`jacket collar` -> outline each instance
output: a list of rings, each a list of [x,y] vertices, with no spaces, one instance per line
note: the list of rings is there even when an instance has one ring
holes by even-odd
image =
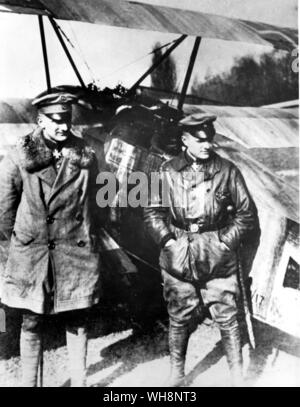
[[[37,126],[37,129],[28,135],[21,138],[18,142],[16,147],[19,154],[20,162],[21,167],[31,173],[41,170],[53,164],[54,164],[53,154],[51,149],[46,144],[43,137],[41,128]],[[80,168],[86,168],[90,167],[94,158],[94,152],[92,148],[86,145],[84,141],[71,133],[63,149],[63,156],[68,159],[69,162],[72,166]]]
[[[220,156],[214,152],[211,159],[209,161],[205,162],[199,166],[198,171],[204,172],[204,180],[212,179],[218,171],[219,173],[222,166],[222,162]],[[171,164],[175,171],[181,171],[189,167],[195,162],[190,155],[186,154],[183,150],[180,154],[171,161]]]

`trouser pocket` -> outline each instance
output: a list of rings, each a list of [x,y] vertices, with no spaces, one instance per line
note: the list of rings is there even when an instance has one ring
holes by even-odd
[[[165,246],[161,251],[159,261],[161,268],[176,278],[186,281],[192,281],[193,278],[190,266],[190,261],[189,244],[186,238],[184,236],[176,240],[171,246]]]

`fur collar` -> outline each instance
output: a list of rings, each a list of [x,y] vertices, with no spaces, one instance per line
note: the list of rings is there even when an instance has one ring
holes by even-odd
[[[34,132],[25,136],[21,137],[16,146],[22,168],[31,173],[42,169],[54,163],[52,150],[45,144],[42,134],[42,129],[38,127]],[[95,151],[85,143],[83,139],[77,138],[72,132],[64,147],[62,150],[64,157],[68,158],[71,165],[81,168],[89,168],[95,158]]]

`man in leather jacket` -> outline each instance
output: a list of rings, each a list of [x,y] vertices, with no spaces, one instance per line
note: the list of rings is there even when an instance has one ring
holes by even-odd
[[[236,386],[241,384],[242,372],[242,350],[240,334],[237,318],[237,300],[240,293],[237,274],[238,266],[238,251],[240,246],[252,239],[259,240],[260,231],[256,207],[248,191],[241,172],[233,163],[221,157],[214,152],[213,140],[215,133],[213,122],[217,117],[199,112],[181,120],[183,151],[176,157],[164,163],[161,168],[162,192],[156,201],[152,200],[148,207],[144,209],[144,220],[148,231],[160,247],[160,263],[164,285],[164,297],[167,303],[169,318],[169,342],[171,366],[169,386],[178,386],[184,382],[184,367],[191,323],[202,305],[207,306],[214,321],[220,329],[223,344],[231,374],[232,384]],[[162,193],[167,199],[162,203]]]

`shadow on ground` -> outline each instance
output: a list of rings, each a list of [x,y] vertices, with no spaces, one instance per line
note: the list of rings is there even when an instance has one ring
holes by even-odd
[[[107,345],[99,351],[99,361],[89,366],[88,376],[92,376],[106,369],[117,367],[93,385],[97,387],[109,386],[116,380],[129,373],[141,364],[164,357],[168,354],[167,320],[157,318],[148,322],[142,327],[133,323],[123,305],[119,304],[112,309],[108,304],[93,308],[90,319],[89,334],[90,339],[104,337],[113,333],[118,333],[132,329],[132,334],[111,344]],[[250,351],[250,358],[245,378],[248,385],[253,385],[265,371],[267,364],[270,365],[270,354],[272,364],[274,364],[280,350],[296,357],[300,358],[300,340],[262,323],[255,321],[254,325],[257,349]],[[196,378],[218,363],[224,355],[221,341],[214,335],[201,336],[201,330],[196,330],[195,334],[200,336],[196,346],[202,347],[202,355],[205,348],[209,350],[187,376],[186,385],[192,385]],[[14,355],[18,355],[18,337],[16,328],[20,326],[20,315],[14,310],[8,310],[8,333],[0,335],[0,357],[7,359]],[[54,318],[49,327],[45,343],[45,349],[54,349],[65,344],[64,333],[64,325],[61,321],[57,322]],[[243,326],[244,337],[243,341],[246,342],[245,328]],[[69,386],[68,380],[63,386]]]
[[[273,366],[276,362],[279,352],[283,351],[293,356],[300,358],[300,339],[291,336],[279,330],[258,321],[254,321],[254,329],[256,341],[256,348],[249,351],[249,362],[247,370],[245,373],[245,385],[255,385],[256,382],[264,372],[268,364],[270,364],[270,357],[272,354],[271,363]],[[205,372],[213,366],[217,364],[224,355],[223,347],[220,339],[212,349],[203,357],[186,377],[186,385],[188,386],[192,384],[198,376]],[[242,338],[243,346],[248,342],[246,328],[243,324],[241,327],[242,333]]]
[[[250,362],[246,376],[246,378],[249,382],[257,380],[263,373],[269,360],[270,355],[273,355],[271,363],[274,366],[280,351],[282,351],[290,355],[300,358],[300,339],[287,334],[279,330],[261,322],[256,321],[254,325],[256,341],[256,348],[250,352]]]
[[[92,308],[88,318],[88,334],[90,339],[107,335],[114,332],[120,332],[128,329],[132,329],[136,332],[143,333],[151,332],[156,324],[166,315],[163,309],[160,313],[150,313],[146,315],[144,320],[142,321],[133,317],[125,304],[116,304],[102,303]],[[12,357],[19,356],[19,346],[20,332],[22,320],[22,313],[18,310],[9,308],[2,305],[0,306],[5,309],[6,319],[6,332],[0,334],[0,360],[9,359]],[[56,349],[66,344],[65,339],[65,331],[66,319],[56,316],[51,316],[47,321],[47,329],[44,335],[44,350],[49,350]]]
[[[114,365],[119,365],[116,369],[92,386],[95,387],[105,387],[109,386],[117,379],[130,372],[140,364],[164,357],[168,354],[168,339],[166,331],[157,327],[152,333],[136,334],[134,333],[128,337],[112,344],[102,349],[100,353],[101,359],[100,361],[89,366],[88,372],[88,376],[94,375]],[[61,387],[66,387],[70,385],[69,380]]]

